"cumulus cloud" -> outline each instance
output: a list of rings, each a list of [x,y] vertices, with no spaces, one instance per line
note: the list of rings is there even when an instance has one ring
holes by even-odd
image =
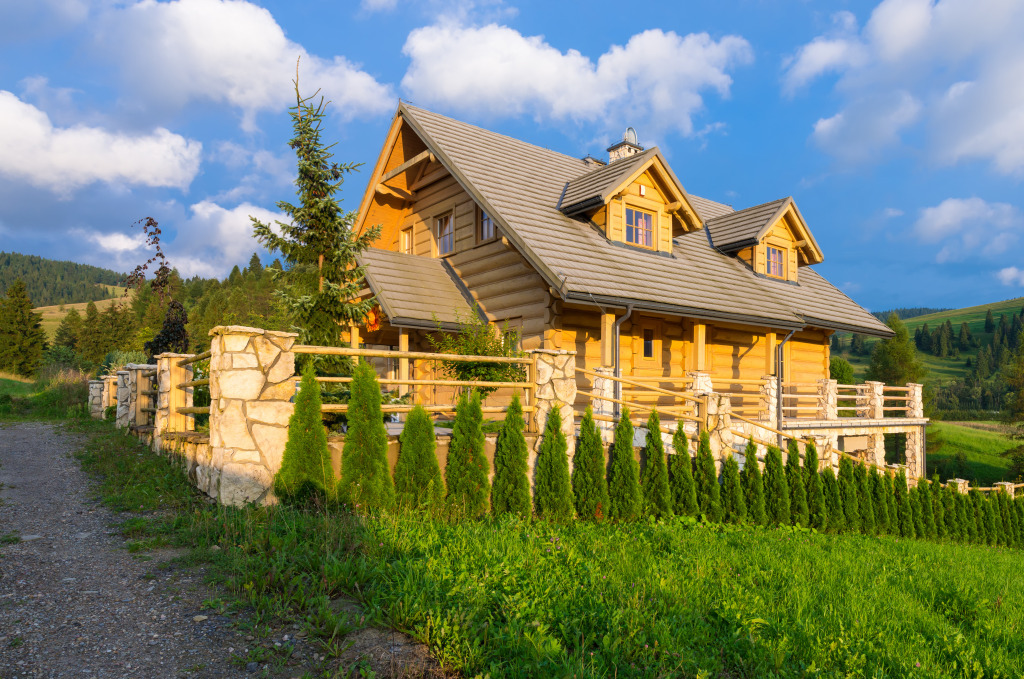
[[[542,36],[525,36],[510,27],[494,24],[476,27],[444,22],[414,30],[407,38],[403,51],[412,60],[401,86],[417,102],[479,114],[496,116],[529,114],[539,119],[587,121],[605,121],[612,125],[648,123],[657,129],[676,129],[688,135],[693,133],[693,116],[703,108],[703,91],[711,90],[728,97],[732,79],[728,70],[753,61],[750,44],[739,36],[727,36],[715,41],[707,33],[683,35],[654,29],[633,36],[625,46],[614,45],[594,62],[574,48],[564,52],[546,43]]]
[[[902,131],[917,121],[921,111],[921,104],[908,92],[894,92],[887,95],[866,98],[851,105],[848,109],[829,118],[820,119],[815,124],[812,137],[820,148],[848,162],[859,162],[871,160],[883,149],[898,142]]]
[[[1008,286],[1024,286],[1024,269],[1020,269],[1014,266],[1010,266],[1002,269],[995,274],[1003,285]]]
[[[991,162],[997,171],[1007,174],[1024,174],[1024,91],[1019,85],[1024,75],[1024,5],[1017,0],[884,0],[876,6],[862,31],[842,12],[841,28],[813,39],[784,61],[783,91],[790,95],[830,72],[840,74],[834,89],[843,103],[836,114],[820,119],[813,136],[820,147],[844,161],[861,162],[878,157],[879,151],[896,146],[921,124],[925,128],[929,155],[934,162],[950,164],[977,159]],[[848,145],[831,143],[826,133],[841,123],[849,130],[889,131],[872,137],[875,147],[873,154],[850,154]],[[915,116],[895,115],[892,106],[873,107],[874,100],[895,101],[900,98],[916,102]],[[911,109],[903,107],[895,112],[906,115]]]
[[[935,257],[938,262],[956,261],[976,252],[986,256],[997,256],[1009,251],[1016,245],[1024,224],[1020,211],[1010,204],[995,202],[991,203],[977,197],[963,199],[954,198],[947,199],[935,206],[923,209],[913,228],[915,235],[924,243],[944,245]]]
[[[225,276],[234,265],[246,263],[251,253],[263,249],[253,237],[250,216],[272,224],[277,220],[285,221],[285,215],[248,203],[242,203],[233,208],[226,208],[210,200],[204,200],[190,206],[189,216],[183,223],[176,225],[177,235],[168,247],[168,257],[184,276],[200,275],[206,277]],[[196,243],[202,243],[201,249],[196,249]]]
[[[315,86],[333,103],[331,111],[343,119],[388,112],[395,104],[392,90],[343,56],[326,59],[308,53],[303,46],[290,40],[268,10],[243,0],[175,0],[171,2],[142,1],[106,14],[97,35],[97,43],[117,64],[133,92],[154,108],[180,108],[195,100],[227,104],[241,110],[243,129],[255,130],[255,116],[262,110],[281,110],[294,102],[293,85],[297,58],[301,57],[300,83],[306,83],[303,93],[311,95]]]
[[[0,174],[67,196],[76,189],[94,182],[159,187],[187,188],[199,170],[202,145],[160,127],[149,134],[131,135],[90,126],[55,127],[44,111],[22,101],[12,93],[0,90]]]

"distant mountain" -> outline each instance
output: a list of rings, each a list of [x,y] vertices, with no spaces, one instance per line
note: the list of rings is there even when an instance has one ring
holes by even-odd
[[[18,279],[25,283],[29,297],[35,307],[103,300],[119,294],[112,286],[122,285],[126,275],[98,267],[65,261],[56,261],[32,255],[0,252],[0,296],[6,295],[6,289]]]
[[[905,320],[916,317],[952,310],[949,308],[937,308],[920,307],[916,308],[900,308],[876,312],[872,312],[874,316],[884,323],[893,312],[902,320]]]

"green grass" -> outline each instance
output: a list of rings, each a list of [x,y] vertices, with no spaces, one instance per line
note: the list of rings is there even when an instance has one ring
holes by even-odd
[[[0,396],[7,395],[14,397],[22,397],[30,395],[36,391],[36,385],[32,381],[18,376],[0,372]]]
[[[973,481],[978,481],[981,486],[989,486],[998,481],[1015,481],[1009,477],[1010,460],[999,454],[1024,443],[1009,438],[1001,432],[959,425],[948,422],[934,421],[928,427],[929,444],[927,454],[927,461],[929,469],[948,470],[949,475],[954,473],[956,452],[962,452],[967,465],[967,475],[961,477]],[[985,425],[996,427],[996,423],[985,423]],[[942,475],[943,481],[947,477]]]

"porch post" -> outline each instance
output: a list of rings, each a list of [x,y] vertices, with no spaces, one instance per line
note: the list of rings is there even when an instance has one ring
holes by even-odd
[[[882,419],[884,416],[883,406],[884,402],[884,394],[883,396],[884,383],[875,381],[865,381],[866,388],[867,404],[867,416],[871,419]]]
[[[778,427],[777,417],[778,395],[776,377],[770,373],[762,377],[762,384],[760,389],[759,410],[762,421],[766,421],[769,425],[776,428]]]
[[[837,401],[837,380],[829,379],[822,379],[818,381],[818,395],[817,404],[818,408],[817,417],[821,420],[835,420],[838,418]]]
[[[1013,482],[998,482],[994,485],[1000,489],[1008,495],[1010,499],[1014,499],[1015,495],[1015,488]]]
[[[720,473],[725,455],[733,453],[732,446],[735,440],[735,436],[731,430],[731,401],[728,395],[712,394],[706,398],[707,408],[707,425],[712,455],[716,464],[716,471]]]
[[[593,377],[591,389],[595,395],[591,400],[594,414],[613,418],[615,413],[614,403],[608,400],[603,400],[596,395],[614,398],[615,390],[615,381],[609,378],[614,377],[614,367],[595,367],[594,371],[607,377]],[[614,437],[615,422],[598,421],[596,424],[604,442],[611,442]]]
[[[924,385],[913,383],[908,383],[907,417],[910,418],[920,419],[924,417],[923,396],[922,391]]]
[[[615,359],[614,347],[615,331],[614,327],[615,319],[615,313],[602,313],[600,320],[600,333],[601,367],[614,367]]]
[[[532,417],[526,421],[534,421],[534,432],[543,432],[549,412],[555,408],[559,408],[562,416],[562,431],[566,436],[569,452],[573,451],[575,446],[574,405],[577,393],[576,376],[576,351],[537,349],[529,352],[534,357],[535,410]],[[537,437],[539,446],[542,437]]]
[[[408,356],[403,356],[399,358],[399,380],[408,380],[410,373],[410,364]],[[399,328],[399,352],[409,352],[409,340],[408,331],[404,328]],[[410,390],[410,385],[403,384],[399,386],[399,395],[406,395]]]
[[[924,426],[912,426],[906,433],[906,467],[908,471],[908,475],[917,478],[924,476],[925,470],[924,459],[925,455],[924,446]],[[884,454],[884,443],[883,445],[883,456]]]

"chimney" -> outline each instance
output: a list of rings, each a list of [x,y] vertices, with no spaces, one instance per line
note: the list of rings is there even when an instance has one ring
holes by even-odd
[[[623,136],[622,140],[611,146],[607,149],[609,156],[609,163],[640,153],[645,149],[638,144],[636,129],[632,127],[628,127]]]

